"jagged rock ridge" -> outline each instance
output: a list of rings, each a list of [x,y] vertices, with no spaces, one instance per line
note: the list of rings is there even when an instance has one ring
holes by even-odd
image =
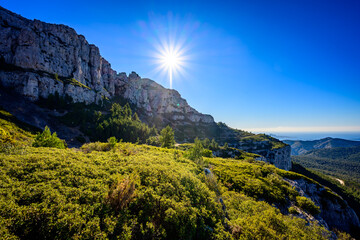
[[[149,123],[154,123],[158,126],[171,125],[178,134],[178,141],[189,141],[196,137],[205,138],[215,138],[221,142],[227,141],[227,136],[237,140],[240,136],[230,128],[226,131],[220,131],[212,116],[200,113],[190,106],[176,90],[167,89],[147,78],[142,78],[134,72],[128,75],[124,73],[118,73],[112,69],[110,63],[101,56],[98,48],[94,45],[87,42],[84,36],[78,35],[74,29],[64,25],[44,23],[38,20],[29,20],[0,7],[0,85],[5,88],[11,89],[30,100],[35,101],[41,98],[46,98],[51,94],[57,93],[61,96],[70,96],[74,102],[99,103],[105,99],[120,96],[137,107],[142,120]],[[279,154],[268,149],[247,149],[251,151],[261,151],[267,161],[287,170],[291,167],[289,154]],[[284,148],[285,153],[289,150]]]
[[[1,65],[0,78],[3,86],[13,88],[19,93],[34,101],[41,97],[45,98],[50,94],[57,92],[62,96],[69,95],[75,102],[98,103],[103,99],[112,97],[120,94],[132,103],[145,110],[149,116],[160,113],[173,113],[173,120],[188,120],[192,122],[214,123],[214,119],[209,115],[201,114],[187,104],[177,91],[164,88],[152,80],[141,78],[134,72],[128,76],[124,73],[118,73],[112,69],[110,63],[101,56],[98,48],[94,45],[87,42],[84,36],[77,34],[74,29],[64,25],[50,24],[37,20],[31,21],[0,7],[0,43]]]

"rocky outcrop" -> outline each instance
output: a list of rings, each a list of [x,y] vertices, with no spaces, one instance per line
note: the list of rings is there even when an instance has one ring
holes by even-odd
[[[247,152],[254,153],[262,156],[256,160],[264,161],[272,164],[279,168],[286,170],[290,170],[292,166],[291,161],[291,148],[289,145],[285,145],[285,143],[283,147],[279,147],[273,148],[270,141],[237,141],[239,142],[232,143],[231,146],[243,150]]]
[[[316,205],[320,207],[321,211],[319,215],[314,217],[321,222],[325,221],[328,226],[330,230],[335,229],[347,232],[352,232],[356,229],[360,229],[360,222],[358,217],[353,209],[341,197],[320,185],[313,183],[307,181],[303,179],[292,180],[286,179],[301,195],[311,199]]]
[[[290,155],[291,151],[291,147],[287,145],[287,146],[279,148],[273,149],[259,149],[255,150],[247,149],[249,150],[243,149],[243,150],[258,154],[264,157],[263,159],[259,159],[270,163],[275,165],[277,167],[286,170],[290,170],[291,168],[291,157]]]

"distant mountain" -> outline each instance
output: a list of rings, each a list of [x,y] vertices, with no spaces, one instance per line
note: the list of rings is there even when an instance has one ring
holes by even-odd
[[[291,146],[291,155],[301,155],[306,153],[314,149],[325,149],[342,147],[345,148],[351,147],[360,146],[360,141],[354,141],[337,138],[333,138],[329,137],[323,139],[310,141],[288,140],[286,140],[282,141]]]

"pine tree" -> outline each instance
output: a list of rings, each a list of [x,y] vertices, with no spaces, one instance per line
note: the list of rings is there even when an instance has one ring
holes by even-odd
[[[174,132],[172,128],[168,125],[166,128],[162,129],[161,134],[160,132],[160,137],[159,141],[160,141],[162,147],[167,148],[173,148],[175,144],[174,136]]]
[[[56,133],[55,131],[52,135],[48,126],[45,126],[45,128],[43,132],[38,134],[35,138],[35,140],[33,144],[33,147],[51,147],[63,149],[67,147],[65,141],[58,138]]]

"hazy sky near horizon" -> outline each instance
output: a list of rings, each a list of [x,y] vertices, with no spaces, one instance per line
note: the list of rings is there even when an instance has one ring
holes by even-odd
[[[134,70],[142,77],[153,79],[164,86],[169,87],[168,75],[155,70],[158,66],[153,62],[158,42],[170,40],[181,48],[186,59],[183,72],[174,75],[173,86],[188,102],[191,106],[203,113],[210,114],[218,121],[222,121],[235,128],[266,132],[354,131],[360,131],[360,1],[307,0],[277,1],[133,1],[38,1],[0,0],[0,5],[27,18],[68,25],[84,36],[89,42],[98,46],[102,56],[110,62],[115,71],[129,73]]]

